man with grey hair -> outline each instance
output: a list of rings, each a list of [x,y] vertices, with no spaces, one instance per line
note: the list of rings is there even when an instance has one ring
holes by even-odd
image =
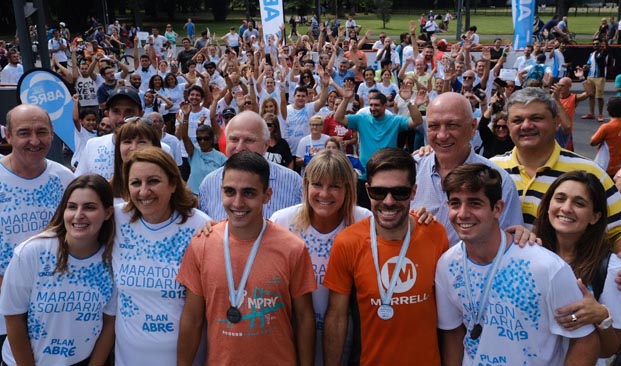
[[[498,171],[502,178],[502,199],[505,203],[506,207],[499,219],[500,227],[505,229],[511,226],[523,224],[518,193],[508,174],[489,160],[475,153],[470,141],[477,129],[477,120],[473,115],[470,103],[462,94],[452,92],[448,92],[440,95],[431,102],[427,109],[427,136],[429,144],[434,151],[426,156],[415,156],[417,179],[417,193],[411,204],[412,209],[423,207],[434,215],[446,228],[450,246],[457,244],[460,239],[449,220],[449,211],[446,202],[446,196],[442,189],[442,182],[446,175],[456,167],[465,163],[480,163],[491,167]]]
[[[607,236],[617,253],[621,248],[621,195],[615,187],[611,178],[594,162],[570,151],[561,148],[554,138],[555,131],[560,119],[557,103],[549,93],[540,88],[525,88],[512,94],[507,102],[508,124],[510,136],[515,145],[514,149],[506,154],[490,159],[507,171],[517,187],[521,200],[524,223],[531,229],[534,223],[541,198],[553,181],[563,173],[574,170],[583,170],[598,176],[606,191],[608,207],[608,217]]]
[[[22,104],[9,111],[6,118],[7,141],[12,145],[12,153],[0,159],[0,224],[0,284],[13,253],[15,246],[41,231],[49,222],[54,214],[66,187],[73,179],[73,173],[65,167],[46,158],[54,136],[52,124],[48,113],[39,106],[32,104]],[[0,347],[6,337],[4,317],[0,321]]]
[[[266,154],[269,142],[269,131],[266,123],[260,115],[251,111],[243,111],[230,120],[226,127],[226,156],[229,157],[238,152],[248,150],[264,155]],[[292,170],[275,163],[270,162],[270,172],[269,185],[273,192],[272,198],[264,207],[263,214],[265,218],[269,218],[275,211],[301,203],[302,181],[300,176]],[[220,221],[228,216],[224,209],[220,192],[222,184],[222,178],[223,168],[219,168],[205,177],[199,188],[199,208],[215,220]]]

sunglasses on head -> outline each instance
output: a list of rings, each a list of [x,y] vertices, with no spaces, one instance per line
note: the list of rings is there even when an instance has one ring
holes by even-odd
[[[412,188],[404,186],[392,187],[369,186],[367,189],[368,194],[371,199],[380,201],[385,199],[389,192],[395,200],[400,201],[404,201],[410,199],[412,190]]]

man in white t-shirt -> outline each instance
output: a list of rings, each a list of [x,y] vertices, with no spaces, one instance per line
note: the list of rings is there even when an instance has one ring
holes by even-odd
[[[48,41],[48,47],[51,57],[55,57],[58,62],[64,67],[67,68],[68,63],[68,59],[66,54],[67,46],[67,41],[60,36],[60,32],[58,29],[54,29],[53,34],[53,38]]]
[[[330,74],[324,73],[321,78],[321,93],[316,101],[307,102],[308,90],[304,87],[296,87],[294,94],[294,103],[287,106],[287,110],[286,123],[281,128],[284,136],[290,147],[292,155],[296,153],[299,140],[303,137],[310,134],[310,127],[308,123],[311,117],[317,113],[326,104],[328,93],[328,89],[330,78]]]
[[[443,363],[454,365],[477,365],[481,364],[510,365],[594,365],[600,351],[598,334],[591,323],[569,331],[559,325],[555,316],[568,316],[575,320],[577,314],[557,314],[555,310],[583,299],[572,269],[562,258],[538,245],[520,247],[512,244],[514,238],[500,229],[499,218],[504,208],[504,203],[501,198],[501,177],[497,171],[483,164],[463,164],[450,172],[443,181],[443,189],[447,193],[450,223],[463,241],[443,254],[437,264],[435,282],[438,317],[438,327],[441,331]]]
[[[41,231],[48,224],[61,200],[65,188],[73,178],[71,171],[62,165],[45,158],[50,148],[54,135],[51,121],[48,113],[37,105],[23,104],[12,109],[7,115],[7,140],[12,146],[12,152],[0,160],[0,227],[0,283],[12,256],[14,248],[20,243]],[[4,316],[0,321],[0,345],[4,342],[6,335]]]
[[[19,53],[15,50],[10,50],[8,58],[9,62],[2,70],[0,74],[0,83],[7,84],[16,85],[24,72],[23,67],[20,63],[20,57]]]
[[[207,122],[208,125],[210,122],[210,110],[202,105],[205,100],[206,92],[210,92],[208,87],[202,88],[196,84],[187,89],[187,99],[191,106],[191,110],[188,122],[188,134],[193,144],[197,145],[196,134],[196,130],[200,124]],[[180,170],[185,181],[188,180],[190,173],[190,167],[188,159],[188,154],[182,143],[181,146],[183,163]],[[179,127],[182,122],[178,117],[175,122],[175,134],[179,139],[181,135],[180,133]]]
[[[160,57],[165,56],[164,53],[164,49],[163,51],[164,44],[167,40],[167,38],[159,33],[159,30],[155,27],[152,28],[153,47],[156,55]]]
[[[160,136],[161,143],[168,145],[170,148],[170,152],[178,166],[181,166],[183,162],[182,157],[182,145],[179,139],[174,135],[166,133],[164,120],[162,116],[159,112],[151,112],[146,117],[152,121],[152,125]]]
[[[82,152],[81,160],[75,172],[76,176],[87,174],[98,174],[109,180],[112,176],[114,171],[114,139],[115,133],[109,134],[89,139]],[[105,113],[109,119],[108,121],[114,131],[124,124],[125,120],[130,117],[141,117],[143,113],[142,105],[139,95],[133,87],[121,87],[114,90],[106,102],[106,109]]]

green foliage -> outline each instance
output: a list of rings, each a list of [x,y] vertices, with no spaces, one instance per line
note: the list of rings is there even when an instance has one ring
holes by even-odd
[[[386,23],[390,21],[392,10],[392,4],[393,6],[392,0],[374,0],[375,11],[377,18],[381,20],[383,25],[383,29],[387,28],[386,27]]]

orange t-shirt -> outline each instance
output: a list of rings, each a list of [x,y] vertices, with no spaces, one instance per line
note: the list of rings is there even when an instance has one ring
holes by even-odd
[[[448,239],[444,227],[436,222],[426,225],[417,224],[413,230],[403,269],[400,274],[392,298],[394,317],[389,320],[383,320],[378,317],[377,310],[381,302],[370,243],[370,221],[368,218],[346,228],[335,239],[323,285],[336,293],[349,295],[355,285],[360,313],[362,350],[361,357],[361,365],[416,365],[435,366],[440,365],[440,357],[437,339],[437,319],[434,283],[435,272],[438,259],[448,248]],[[387,241],[378,236],[379,262],[384,288],[387,289],[403,241]]]
[[[610,159],[607,170],[608,175],[612,177],[621,169],[621,118],[612,118],[610,121],[600,126],[591,139],[591,143],[599,144],[606,141],[609,149]]]
[[[292,300],[315,290],[316,283],[310,257],[303,241],[295,235],[273,223],[269,222],[260,245],[245,288],[246,292],[240,309],[243,319],[234,325],[225,318],[230,305],[228,288],[225,270],[223,245],[224,221],[214,226],[209,237],[194,237],[188,247],[182,261],[177,280],[197,295],[204,297],[206,306],[208,365],[295,365],[296,353],[292,323]],[[239,286],[244,267],[254,240],[240,240],[230,235],[230,250],[235,287]]]

